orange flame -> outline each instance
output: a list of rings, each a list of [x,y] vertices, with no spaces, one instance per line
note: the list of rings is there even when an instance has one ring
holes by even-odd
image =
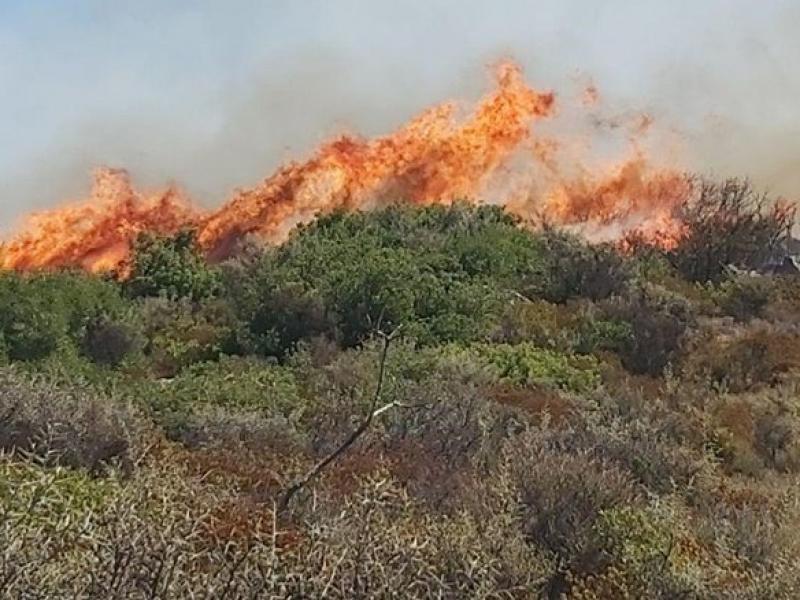
[[[281,241],[294,225],[336,208],[361,209],[400,199],[414,204],[449,203],[461,199],[477,202],[498,175],[506,174],[515,155],[528,147],[527,156],[541,168],[548,189],[537,194],[528,193],[522,201],[510,195],[499,200],[511,211],[529,219],[536,214],[553,223],[578,227],[589,237],[618,239],[633,229],[663,246],[673,245],[683,232],[674,214],[688,196],[688,180],[674,171],[651,169],[642,153],[598,177],[582,169],[577,179],[560,174],[558,164],[559,143],[555,140],[530,138],[534,121],[555,114],[555,95],[538,91],[526,85],[519,66],[507,61],[496,66],[496,87],[466,119],[459,119],[455,103],[445,103],[429,109],[391,135],[370,140],[345,135],[323,145],[308,160],[287,164],[254,188],[239,191],[216,211],[206,212],[196,208],[175,188],[147,196],[133,190],[126,171],[104,169],[97,172],[89,200],[32,216],[23,232],[0,247],[0,268],[23,270],[75,266],[96,272],[125,266],[133,239],[144,230],[168,235],[188,225],[197,229],[199,243],[212,260],[228,256],[240,238],[251,234],[273,242]],[[651,122],[648,117],[635,132],[642,136]]]
[[[0,264],[2,268],[24,270],[47,267],[76,266],[95,272],[114,269],[127,258],[132,240],[143,231],[171,234],[197,221],[197,214],[179,190],[171,188],[151,196],[145,196],[133,190],[128,174],[123,170],[102,168],[95,172],[90,199],[83,203],[29,216],[27,230],[10,242],[0,247]]]

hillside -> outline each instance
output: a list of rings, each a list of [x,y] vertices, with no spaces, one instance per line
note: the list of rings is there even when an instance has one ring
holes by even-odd
[[[706,182],[696,202],[681,208],[681,236],[669,245],[630,236],[616,244],[592,244],[562,229],[529,227],[498,207],[392,205],[369,212],[334,211],[294,230],[280,246],[242,242],[226,261],[208,263],[194,229],[138,236],[124,276],[65,269],[0,272],[0,587],[9,598],[479,597],[504,598],[795,598],[800,596],[800,478],[800,294],[800,277],[747,274],[783,257],[794,213],[756,194],[745,181]]]

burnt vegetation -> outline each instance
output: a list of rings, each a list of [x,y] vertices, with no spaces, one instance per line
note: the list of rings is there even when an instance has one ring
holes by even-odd
[[[676,248],[593,246],[562,230],[528,231],[498,207],[393,206],[368,213],[333,213],[299,228],[280,247],[246,247],[237,258],[213,266],[200,259],[192,232],[140,238],[126,281],[69,272],[0,273],[0,583],[4,597],[101,598],[419,597],[564,598],[797,598],[799,594],[800,415],[796,392],[800,383],[800,284],[793,276],[748,273],[782,257],[794,214],[754,192],[746,182],[703,183],[685,215],[688,233]]]

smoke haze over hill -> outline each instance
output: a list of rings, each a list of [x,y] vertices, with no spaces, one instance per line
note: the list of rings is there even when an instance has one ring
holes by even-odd
[[[2,89],[0,131],[0,216],[4,226],[23,213],[87,194],[90,168],[102,164],[129,168],[136,182],[152,187],[174,180],[202,205],[215,206],[236,186],[255,184],[288,157],[304,156],[321,141],[346,129],[371,135],[388,132],[431,103],[447,98],[474,100],[486,89],[486,64],[511,55],[526,69],[527,80],[564,98],[577,98],[590,81],[600,90],[605,117],[643,110],[655,118],[666,151],[676,149],[687,168],[724,175],[750,175],[756,184],[793,197],[800,188],[800,175],[794,166],[800,151],[798,108],[800,41],[791,27],[800,20],[800,7],[794,2],[703,1],[698,3],[553,1],[367,3],[347,0],[336,2],[238,2],[141,2],[125,7],[98,2],[0,3],[0,83]]]

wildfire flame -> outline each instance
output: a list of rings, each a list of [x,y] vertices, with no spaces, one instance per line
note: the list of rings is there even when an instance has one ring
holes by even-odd
[[[458,105],[450,101],[427,110],[391,135],[369,140],[347,134],[324,144],[305,161],[288,163],[255,187],[240,191],[212,213],[195,207],[176,187],[150,195],[135,191],[125,170],[98,169],[89,200],[30,216],[23,232],[0,246],[0,268],[24,270],[76,266],[95,272],[124,267],[134,238],[144,230],[168,235],[188,226],[197,228],[199,244],[212,261],[226,257],[242,237],[253,234],[273,243],[283,240],[293,226],[333,209],[362,209],[397,200],[418,204],[449,203],[458,200],[478,202],[499,179],[507,179],[516,191],[496,200],[531,222],[534,218],[576,228],[595,239],[617,239],[632,231],[663,246],[674,245],[684,233],[676,211],[689,198],[689,181],[675,170],[653,168],[642,151],[634,147],[633,156],[599,174],[580,168],[577,175],[567,176],[559,169],[559,141],[532,136],[534,122],[555,115],[555,96],[550,92],[540,92],[527,85],[517,64],[504,62],[495,67],[496,86],[465,119],[459,117]],[[534,169],[539,180],[536,193],[514,184],[520,152],[529,158],[519,171]],[[646,116],[635,133],[642,136],[651,122]],[[597,91],[592,85],[589,105],[598,102]]]

